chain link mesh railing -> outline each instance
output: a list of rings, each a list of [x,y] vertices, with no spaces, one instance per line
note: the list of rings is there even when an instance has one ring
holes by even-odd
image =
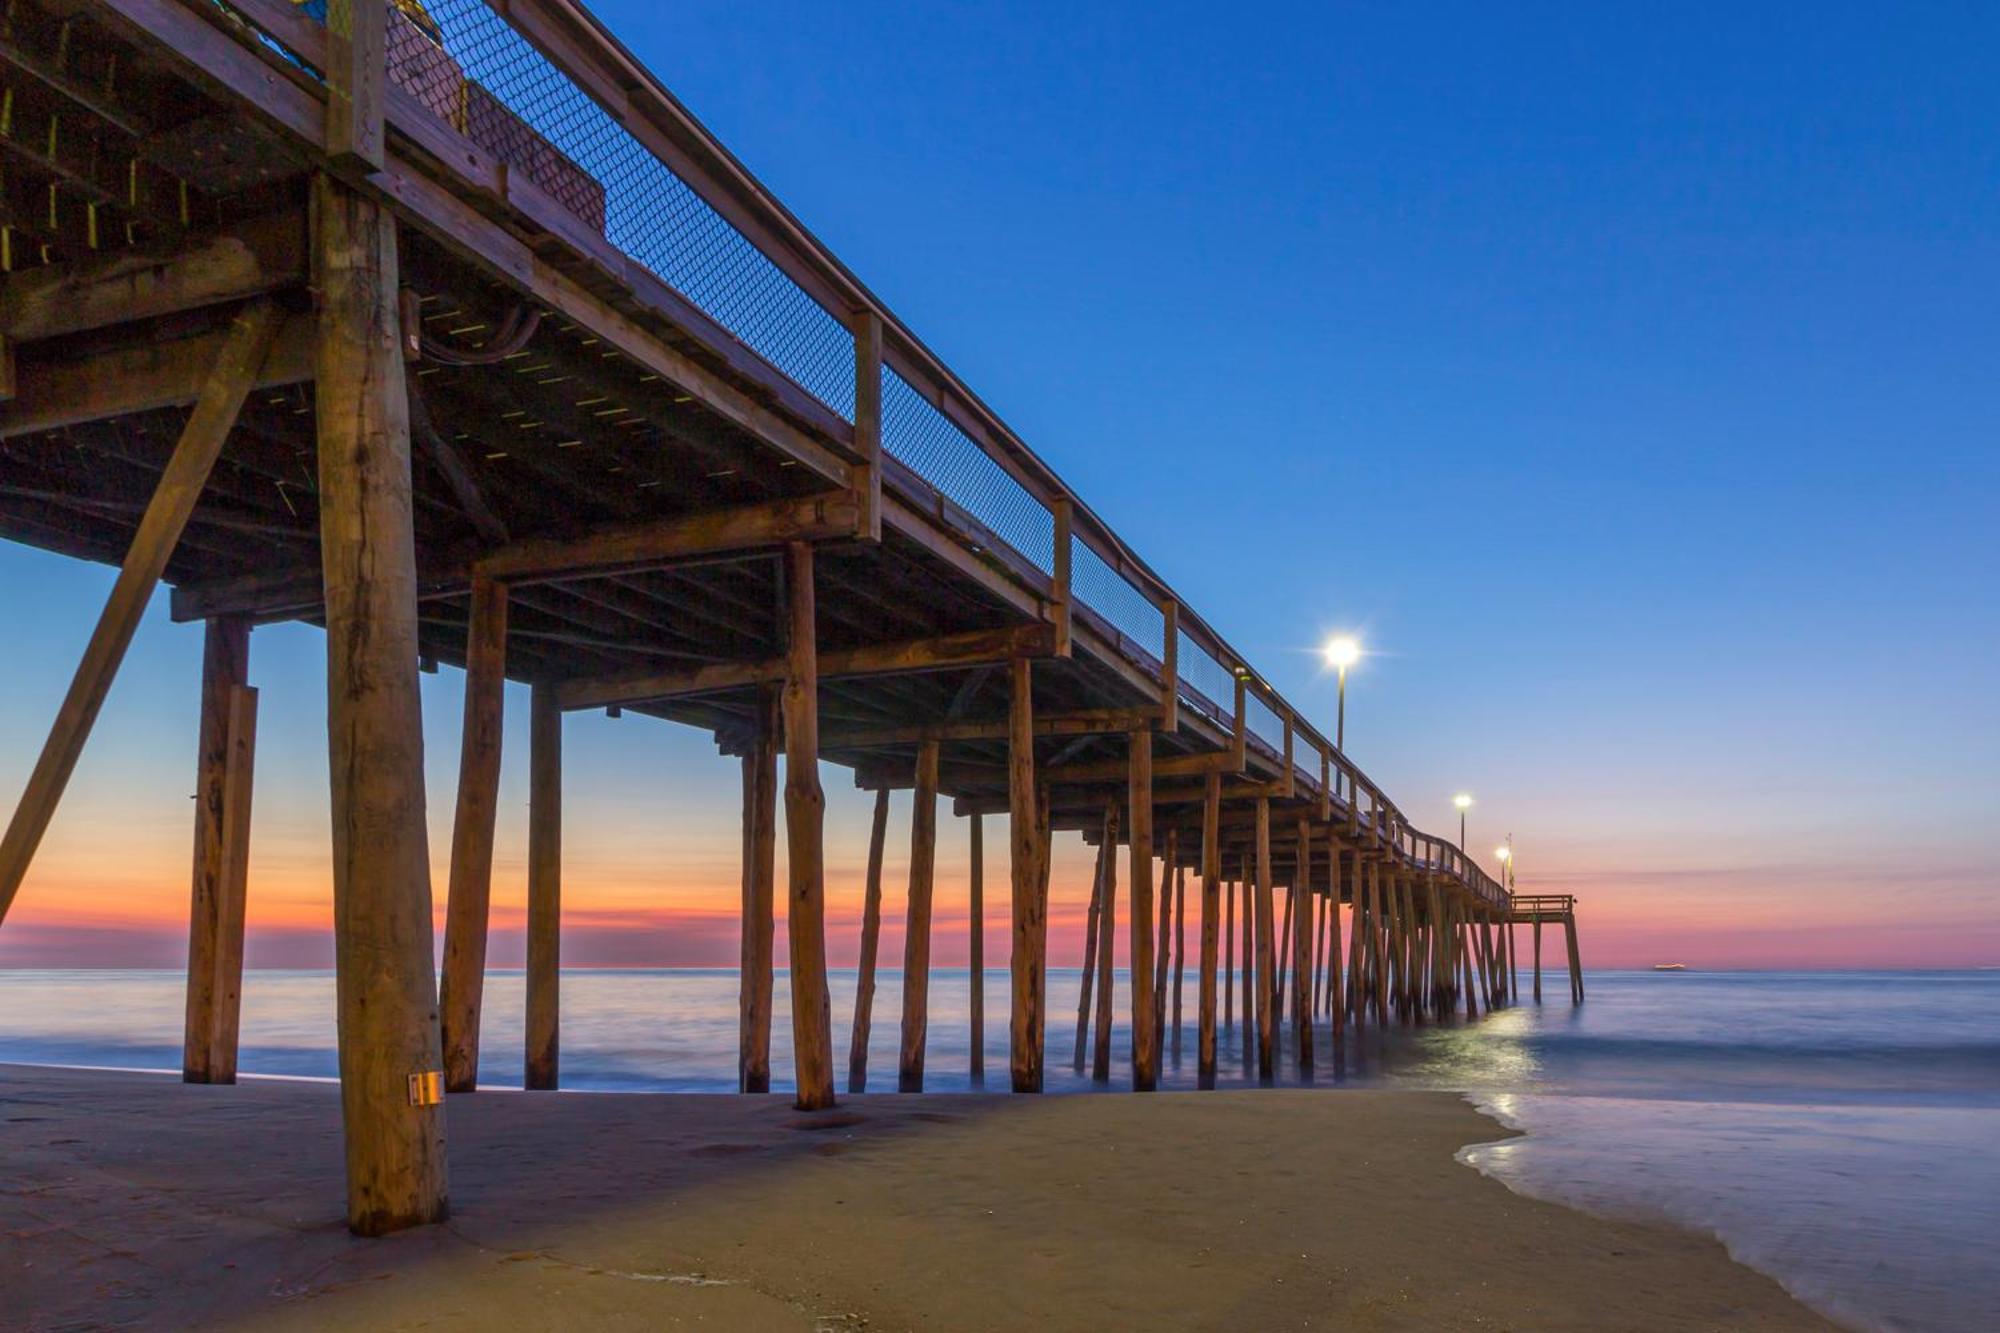
[[[1284,743],[1285,727],[1282,718],[1253,692],[1246,696],[1246,728],[1250,734],[1263,741],[1275,753],[1282,754]]]
[[[390,79],[459,131],[528,179],[589,227],[673,288],[828,407],[851,419],[853,403],[852,334],[483,0],[390,0],[387,43]],[[303,0],[301,11],[324,23],[329,3],[346,4],[351,0]]]
[[[1010,474],[905,380],[885,366],[882,375],[882,440],[885,451],[908,466],[1046,574],[1053,571],[1054,525],[1053,515]]]
[[[1235,677],[1193,639],[1186,630],[1180,630],[1178,636],[1178,668],[1183,696],[1210,706],[1213,716],[1226,725],[1233,725]]]
[[[1073,595],[1101,616],[1120,633],[1159,662],[1164,662],[1165,619],[1161,611],[1080,538],[1073,538],[1071,578]]]

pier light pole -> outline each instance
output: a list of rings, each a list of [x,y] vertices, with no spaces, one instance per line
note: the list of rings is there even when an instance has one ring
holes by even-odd
[[[1460,825],[1459,850],[1464,854],[1466,846],[1466,813],[1473,804],[1473,798],[1470,794],[1460,793],[1453,797],[1453,803],[1459,813]]]
[[[1345,684],[1349,668],[1357,662],[1362,653],[1361,645],[1354,637],[1342,635],[1329,640],[1323,650],[1324,659],[1336,669],[1338,678],[1337,697],[1336,749],[1344,752],[1344,710]]]

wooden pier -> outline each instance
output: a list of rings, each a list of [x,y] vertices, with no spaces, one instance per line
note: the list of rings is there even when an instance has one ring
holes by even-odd
[[[1181,1039],[1183,950],[1197,948],[1196,1048],[1202,1086],[1215,1082],[1218,1000],[1242,1026],[1261,1074],[1313,1059],[1319,1033],[1476,1015],[1514,996],[1514,924],[1565,923],[1574,999],[1582,1000],[1572,900],[1516,899],[1448,842],[1425,833],[1177,594],[582,8],[569,0],[14,0],[0,29],[0,535],[121,570],[0,847],[0,918],[16,896],[150,594],[165,579],[176,620],[204,623],[185,1077],[233,1081],[256,727],[254,626],[301,619],[327,630],[341,1079],[351,1227],[373,1235],[446,1216],[446,1097],[475,1087],[506,679],[532,685],[526,1087],[559,1086],[563,714],[597,708],[704,728],[743,769],[741,1087],[768,1090],[775,922],[784,899],[798,1107],[834,1105],[836,1071],[823,922],[823,760],[877,794],[847,1088],[865,1089],[887,800],[907,788],[915,801],[897,1087],[922,1090],[938,799],[972,821],[974,940],[991,886],[1012,920],[1009,1079],[1016,1093],[1043,1087],[1050,841],[1074,832],[1100,847],[1089,939],[1096,991],[1078,1014],[1077,1062],[1094,1018],[1096,1069],[1107,1070],[1114,932],[1129,939],[1132,1086],[1150,1090]],[[435,970],[417,672],[442,661],[467,671],[441,978]],[[1005,817],[1006,880],[983,876],[986,815]],[[781,819],[789,874],[775,881]]]

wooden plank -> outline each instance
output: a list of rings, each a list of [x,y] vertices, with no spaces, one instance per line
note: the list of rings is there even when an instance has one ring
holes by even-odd
[[[786,547],[787,653],[782,702],[786,766],[785,797],[789,884],[788,927],[797,1109],[816,1110],[834,1106],[829,1000],[825,958],[823,829],[825,801],[818,774],[818,675],[813,547],[803,542]]]
[[[526,1006],[524,1087],[529,1090],[553,1090],[559,1086],[562,790],[562,717],[551,686],[537,683],[531,691],[530,728],[530,793],[526,951]]]
[[[460,766],[452,838],[440,1003],[441,1035],[446,1092],[469,1093],[476,1089],[502,744],[506,658],[507,592],[504,584],[480,578],[473,583],[467,636]]]
[[[1276,944],[1273,906],[1274,876],[1272,858],[1269,798],[1259,795],[1255,807],[1256,824],[1255,833],[1256,878],[1255,895],[1256,929],[1257,1052],[1258,1076],[1264,1082],[1272,1081],[1275,1073],[1276,1037]]]
[[[1141,729],[1128,734],[1128,842],[1132,899],[1129,926],[1129,983],[1132,1038],[1133,1090],[1151,1091],[1157,1088],[1159,1047],[1154,996],[1153,806],[1152,795],[1153,774],[1152,731]]]
[[[478,558],[474,570],[493,579],[524,583],[631,572],[694,558],[782,546],[790,542],[855,538],[860,532],[861,510],[854,496],[845,492],[832,492],[618,525],[574,539],[533,539],[514,542]]]
[[[231,862],[227,793],[233,749],[230,732],[233,692],[247,681],[249,626],[238,620],[216,620],[205,627],[197,753],[195,820],[184,1043],[183,1080],[192,1084],[234,1081],[217,1077],[216,1012],[218,1001],[217,957],[223,951]]]
[[[100,351],[86,357],[45,355],[26,348],[17,361],[17,382],[13,400],[0,405],[0,440],[139,412],[186,405],[198,400],[211,372],[231,340],[231,329],[211,334]],[[243,394],[306,381],[312,377],[312,325],[308,319],[296,315],[276,323],[276,333],[252,365]]]
[[[824,750],[912,745],[927,741],[959,742],[970,741],[996,741],[1006,739],[1010,723],[1005,719],[987,720],[952,720],[891,726],[853,727],[827,730],[821,735]],[[1157,723],[1157,710],[1149,708],[1103,708],[1042,715],[1035,719],[1036,737],[1124,734],[1137,727],[1149,727]]]
[[[1292,984],[1291,995],[1295,1056],[1300,1072],[1310,1077],[1314,1064],[1315,1025],[1311,991],[1312,973],[1313,905],[1310,876],[1311,858],[1311,836],[1307,821],[1301,817],[1296,826],[1296,853],[1298,868],[1295,872],[1293,889]]]
[[[898,1092],[915,1093],[923,1091],[925,1046],[927,1034],[931,925],[935,872],[939,753],[937,741],[926,741],[918,748],[911,828],[911,848],[903,968],[903,1004],[898,1083]]]
[[[1031,663],[1025,655],[1010,658],[1010,720],[1008,781],[1010,801],[1010,862],[1012,930],[1010,1036],[1010,1079],[1014,1093],[1040,1093],[1043,1087],[1043,1006],[1046,947],[1046,907],[1038,858],[1041,853],[1042,821],[1038,816],[1034,744]]]
[[[1043,623],[890,643],[872,644],[823,654],[818,679],[944,670],[1046,654],[1052,646],[1052,629]],[[787,659],[774,659],[763,662],[714,664],[693,669],[642,673],[564,682],[558,690],[564,709],[573,709],[635,704],[682,696],[712,693],[785,678]]]
[[[1215,1088],[1216,1072],[1218,926],[1221,906],[1219,818],[1221,775],[1208,775],[1203,810],[1201,853],[1201,919],[1198,1018],[1198,1087],[1206,1091]]]
[[[409,438],[397,305],[398,269],[395,227],[378,205],[321,176],[313,194],[315,273],[320,295],[315,360],[322,563],[325,575],[339,1048],[350,1229],[370,1236],[442,1219],[448,1211],[443,1111],[430,1089],[442,1084],[422,751]]]
[[[273,336],[277,321],[272,307],[260,302],[239,314],[211,364],[197,402],[141,519],[117,578],[0,845],[0,921],[4,921],[72,773],[150,597],[194,509]]]
[[[866,1074],[877,966],[881,917],[883,857],[889,801],[889,789],[876,789],[867,864],[862,928],[857,973],[857,991],[851,1031],[848,1092],[857,1095],[866,1091]]]
[[[305,283],[306,219],[294,209],[233,222],[211,235],[181,237],[183,248],[167,251],[133,249],[104,252],[82,262],[22,269],[0,277],[0,335],[17,342],[28,342],[244,300]]]
[[[880,542],[882,527],[881,498],[882,484],[882,322],[877,312],[866,309],[856,312],[853,321],[856,372],[853,429],[854,448],[859,460],[855,469],[853,491],[860,504],[860,534],[865,540]]]
[[[330,0],[326,13],[326,62],[323,66],[329,98],[326,119],[326,151],[337,169],[364,172],[380,170],[385,162],[383,115],[384,92],[387,81],[386,30],[387,5],[379,0]]]
[[[770,1085],[770,1052],[774,1000],[776,796],[777,757],[781,728],[779,691],[775,683],[761,686],[756,709],[756,737],[741,761],[743,781],[743,835],[741,943],[739,966],[739,1091],[753,1094],[768,1093]]]
[[[985,1031],[984,971],[983,815],[975,814],[970,817],[968,829],[969,917],[968,961],[969,975],[969,1073],[973,1087],[983,1086]]]
[[[1089,901],[1086,910],[1084,945],[1081,956],[1079,996],[1073,1063],[1074,1072],[1083,1073],[1090,1020],[1093,1012],[1092,997],[1096,973],[1097,943],[1108,858],[1116,856],[1119,814],[1116,803],[1106,802],[1103,829],[1097,848]]]
[[[184,1041],[183,1081],[191,1083],[235,1083],[256,708],[256,692],[246,686],[249,626],[239,621],[216,621],[206,626],[198,749],[195,829]]]

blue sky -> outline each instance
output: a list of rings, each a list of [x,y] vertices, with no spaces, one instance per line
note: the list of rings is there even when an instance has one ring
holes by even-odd
[[[1445,830],[1452,790],[1473,790],[1475,850],[1513,831],[1528,874],[1589,894],[1636,960],[1655,943],[1789,960],[1786,929],[1824,918],[1843,932],[1806,961],[2000,961],[2000,861],[1986,839],[2000,801],[2000,708],[1996,706],[2000,250],[2000,12],[1984,6],[1310,6],[604,3],[605,22],[1202,612],[1299,703],[1332,711],[1312,650],[1329,629],[1358,628],[1376,651],[1350,685],[1349,747],[1419,823]],[[0,710],[0,800],[16,791],[84,634],[104,574],[0,545],[0,614],[18,626]],[[187,776],[199,633],[148,625],[84,772]],[[708,763],[703,737],[627,741],[621,732],[598,771],[572,774],[573,809],[615,811],[637,773]],[[317,635],[260,631],[259,682],[315,708]],[[312,714],[301,712],[299,765],[266,769],[259,801],[322,822]],[[435,806],[456,771],[456,679],[431,682]],[[706,835],[695,817],[649,856]],[[1909,936],[1912,905],[1936,928]]]

